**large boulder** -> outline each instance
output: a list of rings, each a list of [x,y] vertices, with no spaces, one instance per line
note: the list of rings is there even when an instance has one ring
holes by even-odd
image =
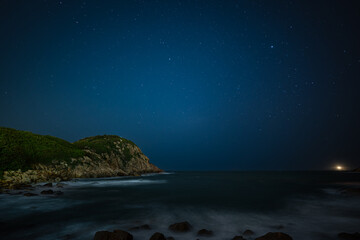
[[[169,228],[171,231],[178,232],[186,232],[191,231],[192,227],[192,225],[186,221],[185,222],[175,223],[169,226]]]
[[[208,237],[213,236],[213,231],[205,229],[202,229],[198,231],[197,235],[200,236],[204,236]]]
[[[114,230],[114,232],[104,231],[100,231],[95,233],[94,240],[133,240],[133,236],[129,233],[125,231],[119,230]]]
[[[280,232],[270,232],[268,233],[263,236],[257,238],[254,240],[293,240],[291,239],[293,238],[288,235],[284,233]]]
[[[231,239],[234,240],[246,240],[241,236],[235,236]]]
[[[155,233],[151,236],[150,240],[166,240],[165,236],[161,233],[157,232]]]
[[[357,233],[347,233],[341,232],[343,233],[339,233],[338,236],[339,239],[348,240],[360,240],[360,233],[356,232]]]

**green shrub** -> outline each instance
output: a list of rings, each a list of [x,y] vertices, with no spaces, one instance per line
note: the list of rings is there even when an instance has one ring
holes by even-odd
[[[71,158],[80,157],[84,155],[83,151],[72,144],[64,140],[55,137],[39,135],[24,131],[20,131],[13,129],[0,127],[0,171],[7,170],[18,170],[16,169],[26,170],[30,169],[33,164],[38,163],[47,165],[52,163],[52,161],[63,161],[70,162]]]

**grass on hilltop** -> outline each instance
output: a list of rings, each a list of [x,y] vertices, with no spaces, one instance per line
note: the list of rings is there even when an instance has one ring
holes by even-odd
[[[121,142],[123,151],[124,161],[127,162],[131,160],[132,156],[128,147],[127,144],[136,145],[129,140],[113,135],[107,135],[84,138],[73,143],[68,142],[62,139],[51,136],[34,134],[30,132],[17,130],[9,128],[0,127],[0,179],[4,170],[30,170],[33,164],[40,164],[49,165],[53,163],[53,161],[64,161],[70,164],[71,158],[81,157],[88,154],[84,150],[88,149],[94,151],[99,154],[110,153],[115,147],[114,142]]]
[[[105,153],[109,153],[116,147],[114,143],[115,142],[121,142],[123,149],[124,158],[125,162],[127,162],[131,160],[132,156],[128,147],[123,144],[127,144],[136,145],[131,141],[121,137],[114,135],[104,135],[102,136],[88,137],[75,142],[74,141],[74,145],[81,149],[90,149],[94,151],[99,154]]]
[[[72,144],[64,140],[51,136],[34,134],[30,132],[17,130],[8,128],[0,127],[0,171],[9,170],[29,170],[33,164],[38,163],[47,165],[52,163],[53,160],[69,162],[71,158],[80,157],[84,155],[83,151]]]

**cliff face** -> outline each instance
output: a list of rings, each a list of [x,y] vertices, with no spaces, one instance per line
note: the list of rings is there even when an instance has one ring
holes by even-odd
[[[161,172],[161,170],[149,162],[149,160],[135,144],[125,139],[115,136],[100,136],[100,137],[86,138],[88,139],[78,141],[81,143],[74,143],[81,145],[86,153],[86,156],[71,160],[76,163],[74,168],[70,170],[72,177],[102,177],[113,176],[136,175],[144,173]],[[102,141],[106,142],[106,148],[101,150],[92,148],[92,141],[98,141]]]
[[[51,182],[66,180],[73,178],[88,178],[136,175],[144,173],[155,173],[163,171],[151,163],[148,158],[143,154],[139,147],[129,140],[113,135],[105,135],[85,138],[73,143],[66,142],[66,141],[49,136],[44,136],[11,129],[0,128],[0,171],[2,171],[0,185],[11,187],[21,184],[50,181]]]

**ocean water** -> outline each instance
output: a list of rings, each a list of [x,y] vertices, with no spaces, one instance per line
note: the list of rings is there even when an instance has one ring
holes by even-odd
[[[254,230],[255,236],[246,238],[251,240],[268,232],[281,231],[289,234],[296,240],[315,240],[336,239],[338,232],[353,232],[360,231],[360,197],[342,194],[340,190],[350,187],[360,187],[360,174],[344,172],[174,172],[161,174],[151,174],[138,177],[126,177],[91,179],[77,179],[63,183],[68,184],[62,189],[55,189],[65,192],[60,196],[43,196],[27,197],[20,195],[0,194],[0,239],[73,239],[79,240],[92,239],[96,231],[120,229],[124,230],[144,224],[149,224],[152,230],[130,231],[136,240],[149,239],[153,233],[159,231],[178,240],[193,239],[207,239],[207,237],[196,237],[197,230],[204,228],[214,231],[214,236],[209,239],[230,239],[248,229]],[[169,231],[168,226],[173,223],[187,220],[194,226],[194,231],[183,234],[176,234]],[[48,188],[37,188],[38,192]]]

